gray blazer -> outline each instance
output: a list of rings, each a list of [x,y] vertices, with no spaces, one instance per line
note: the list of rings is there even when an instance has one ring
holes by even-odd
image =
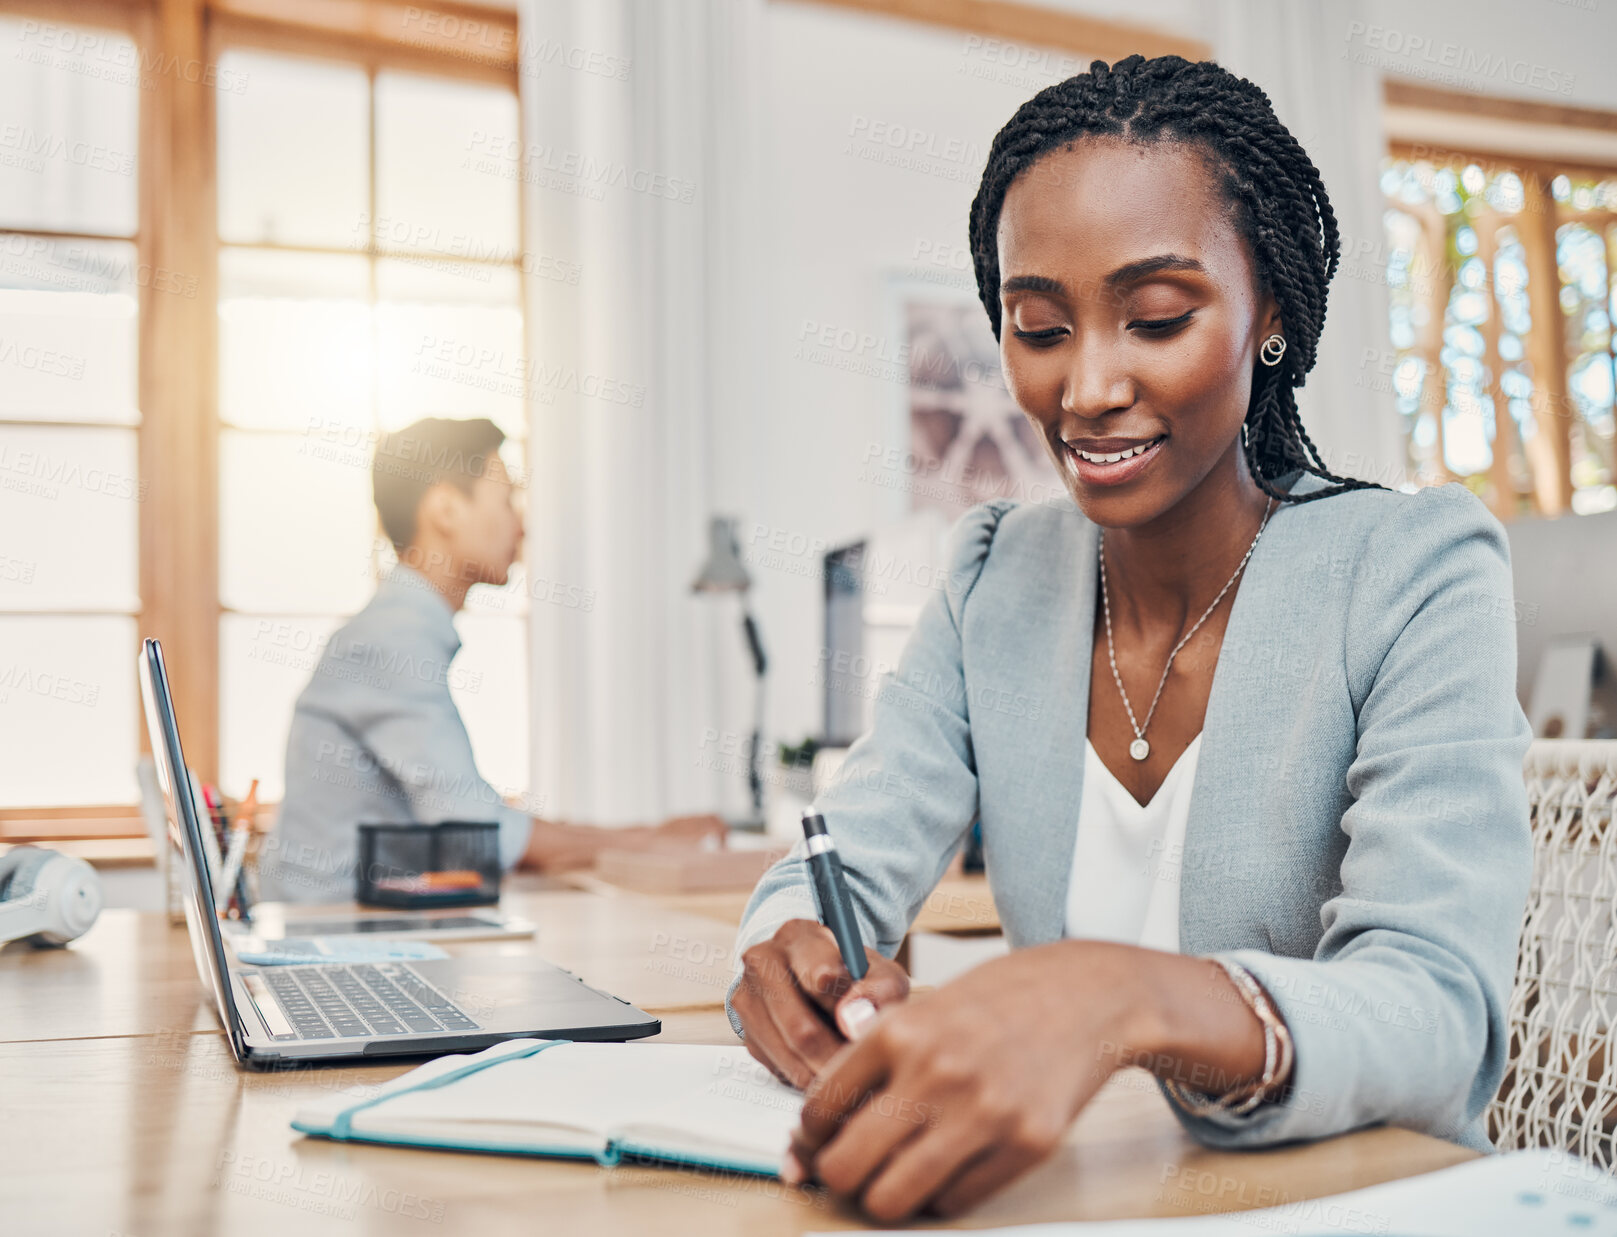
[[[1475,496],[1453,483],[1411,494],[1368,489],[1277,508],[1237,588],[1207,707],[1180,870],[1182,952],[1235,959],[1262,981],[1290,1026],[1296,1048],[1292,1098],[1240,1117],[1177,1115],[1195,1137],[1215,1146],[1259,1147],[1387,1122],[1489,1150],[1482,1115],[1507,1065],[1506,1010],[1532,861],[1522,764],[1531,733],[1515,695],[1515,612],[1504,530]],[[998,500],[970,510],[952,531],[948,584],[927,601],[895,671],[878,688],[872,725],[817,803],[839,845],[866,943],[891,956],[973,822],[980,819],[988,877],[1009,943],[1019,948],[1060,940],[1082,788],[1097,574],[1097,530],[1071,502],[1026,506]],[[740,930],[737,955],[790,918],[815,916],[800,844],[760,880]],[[1323,484],[1302,475],[1298,493]]]

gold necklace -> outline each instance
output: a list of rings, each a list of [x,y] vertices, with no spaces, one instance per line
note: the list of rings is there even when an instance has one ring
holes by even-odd
[[[1150,753],[1150,746],[1143,734],[1152,719],[1174,659],[1178,653],[1212,613],[1224,596],[1235,583],[1254,551],[1274,507],[1274,500],[1270,499],[1266,506],[1265,514],[1252,541],[1229,580],[1196,622],[1174,647],[1169,655],[1143,725],[1137,722],[1115,662],[1104,556],[1104,528],[1100,533],[1098,557],[1108,657],[1113,677],[1125,707],[1135,738],[1129,746],[1129,753],[1135,761],[1144,761]]]

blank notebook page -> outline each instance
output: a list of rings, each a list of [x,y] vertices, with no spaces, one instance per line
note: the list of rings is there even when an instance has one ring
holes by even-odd
[[[802,1095],[778,1082],[741,1047],[570,1043],[488,1067],[441,1089],[413,1091],[356,1116],[355,1129],[445,1129],[449,1126],[563,1128],[595,1135],[599,1144],[623,1135],[636,1142],[658,1138],[680,1147],[730,1147],[771,1157],[785,1153],[802,1105]]]

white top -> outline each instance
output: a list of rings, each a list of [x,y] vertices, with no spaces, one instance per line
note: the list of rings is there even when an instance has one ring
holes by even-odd
[[[1184,838],[1200,743],[1199,732],[1171,769],[1149,803],[1142,806],[1116,778],[1086,739],[1083,787],[1065,916],[1065,936],[1115,941],[1173,952],[1179,951],[1179,900]]]

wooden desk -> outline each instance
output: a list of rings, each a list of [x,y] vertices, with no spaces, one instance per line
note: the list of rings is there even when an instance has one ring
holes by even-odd
[[[945,875],[923,904],[910,932],[961,935],[997,933],[1001,926],[987,878],[980,875]],[[562,878],[578,889],[624,899],[645,901],[739,926],[751,894],[751,890],[695,893],[652,893],[623,888],[610,883],[587,871]]]
[[[152,1034],[218,1028],[198,982],[184,926],[170,927],[164,915],[114,910],[104,912],[92,930],[66,950],[37,950],[17,944],[0,951],[0,984],[28,995],[26,1000],[0,999],[0,1042]],[[517,889],[506,894],[502,907],[536,923],[537,939],[459,944],[455,951],[522,955],[533,950],[592,984],[633,1002],[650,1012],[721,1006],[732,975],[733,926],[639,900],[614,900],[570,889]]]
[[[1002,928],[987,880],[983,875],[947,874],[927,898],[895,956],[895,961],[907,971],[911,970],[910,943],[916,933],[928,933],[961,936],[996,935]],[[589,871],[570,874],[562,878],[578,889],[628,901],[651,902],[677,911],[740,925],[752,891],[685,893],[648,892],[616,886]]]
[[[326,1067],[280,1074],[240,1074],[217,1032],[0,1045],[0,1092],[6,1096],[7,1120],[0,1124],[0,1214],[14,1233],[281,1234],[370,1233],[606,1233],[797,1234],[807,1230],[861,1227],[858,1217],[838,1210],[823,1195],[753,1178],[639,1167],[604,1170],[585,1164],[340,1144],[301,1137],[287,1125],[299,1105],[330,1090],[381,1082],[402,1072],[403,1066]],[[1208,1152],[1185,1138],[1147,1078],[1132,1072],[1115,1078],[1077,1123],[1057,1155],[962,1222],[962,1226],[1189,1213],[1280,1203],[1349,1189],[1463,1161],[1472,1153],[1407,1131],[1382,1129],[1307,1148],[1243,1154]],[[674,1042],[728,1042],[732,1038],[721,1011],[670,1015],[662,1039]]]
[[[185,934],[156,915],[111,914],[86,941],[64,953],[0,957],[0,981],[11,1029],[96,1034],[97,1038],[18,1036],[1,1045],[0,1212],[7,1232],[256,1236],[363,1231],[374,1234],[637,1232],[770,1235],[862,1226],[818,1194],[752,1178],[638,1167],[603,1170],[587,1164],[340,1144],[300,1137],[287,1124],[300,1104],[336,1089],[377,1084],[411,1067],[397,1064],[334,1066],[267,1074],[239,1072],[201,1000]],[[1315,1197],[1458,1163],[1473,1153],[1412,1132],[1382,1128],[1303,1148],[1240,1154],[1207,1151],[1185,1137],[1148,1078],[1133,1072],[1116,1077],[1085,1112],[1053,1158],[961,1222],[963,1226],[1230,1210]],[[684,930],[729,932],[729,927],[670,910],[631,911],[623,899],[573,892],[533,904],[545,953],[591,979],[616,973],[624,997],[707,995],[711,1007],[660,1012],[667,1042],[734,1042],[721,1008],[722,987],[645,967],[671,951]],[[156,1033],[100,1031],[120,1020]]]

